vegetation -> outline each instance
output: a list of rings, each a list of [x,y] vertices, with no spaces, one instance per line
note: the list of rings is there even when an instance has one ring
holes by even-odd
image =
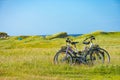
[[[111,60],[110,64],[101,64],[92,66],[82,65],[75,65],[71,66],[67,64],[63,65],[55,65],[53,62],[53,58],[55,54],[60,48],[62,46],[66,44],[65,42],[66,38],[54,38],[50,40],[45,38],[41,36],[30,36],[26,37],[21,40],[17,40],[19,36],[12,36],[7,39],[3,40],[0,40],[0,80],[44,80],[88,80],[119,80],[120,78],[120,61],[119,63],[120,57],[120,32],[92,32],[94,33],[86,34],[81,36],[75,37],[69,37],[75,41],[79,41],[80,42],[77,46],[80,51],[83,47],[82,40],[87,37],[85,36],[93,35],[97,38],[96,39],[94,42],[98,44],[102,47],[106,49],[110,54],[111,58]]]
[[[67,33],[65,32],[59,32],[61,33],[57,33],[52,35],[46,36],[46,39],[50,39],[59,38],[63,38],[67,37]]]
[[[4,32],[0,32],[0,39],[3,39],[8,37],[8,34]]]
[[[0,32],[0,35],[3,34],[7,35],[8,34],[4,32]]]

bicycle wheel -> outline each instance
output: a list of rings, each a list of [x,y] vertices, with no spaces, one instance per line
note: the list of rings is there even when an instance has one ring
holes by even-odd
[[[57,64],[66,64],[66,63],[71,65],[73,61],[72,57],[70,53],[66,53],[65,51],[59,51],[59,53],[58,51],[54,57],[54,63]]]
[[[97,50],[92,50],[90,54],[90,59],[93,65],[94,64],[103,64],[104,63],[104,59],[102,54]]]
[[[104,49],[102,48],[100,48],[98,49],[100,54],[102,54],[104,61],[104,63],[109,63],[110,61],[110,56],[108,52]]]
[[[85,58],[85,63],[88,65],[92,65],[92,60],[91,62],[90,55],[88,53]]]

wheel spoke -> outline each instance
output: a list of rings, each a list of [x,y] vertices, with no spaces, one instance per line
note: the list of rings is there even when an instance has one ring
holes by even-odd
[[[57,64],[64,64],[69,63],[67,64],[72,64],[72,56],[68,53],[63,52],[59,52],[55,54],[57,55],[54,57],[54,62]]]

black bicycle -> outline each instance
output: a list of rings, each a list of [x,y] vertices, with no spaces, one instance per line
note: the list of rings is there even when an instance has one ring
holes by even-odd
[[[80,63],[87,64],[96,64],[105,63],[109,63],[110,61],[110,56],[108,52],[104,49],[99,47],[99,45],[95,45],[93,42],[94,39],[95,41],[95,37],[93,36],[91,36],[87,38],[83,41],[83,44],[85,44],[85,46],[83,50],[82,51],[78,51],[76,45],[76,44],[80,42],[72,42],[68,37],[66,40],[66,46],[62,46],[60,50],[55,54],[54,59],[54,63],[57,64],[65,63],[65,64],[67,63],[71,65],[74,63],[76,64],[77,63],[82,64]]]

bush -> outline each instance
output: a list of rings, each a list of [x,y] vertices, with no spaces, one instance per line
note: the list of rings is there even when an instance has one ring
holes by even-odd
[[[3,39],[9,37],[7,33],[3,32],[0,32],[0,38]]]
[[[46,39],[50,39],[59,38],[64,38],[68,36],[66,32],[59,32],[61,33],[57,33],[52,35],[46,36]]]

